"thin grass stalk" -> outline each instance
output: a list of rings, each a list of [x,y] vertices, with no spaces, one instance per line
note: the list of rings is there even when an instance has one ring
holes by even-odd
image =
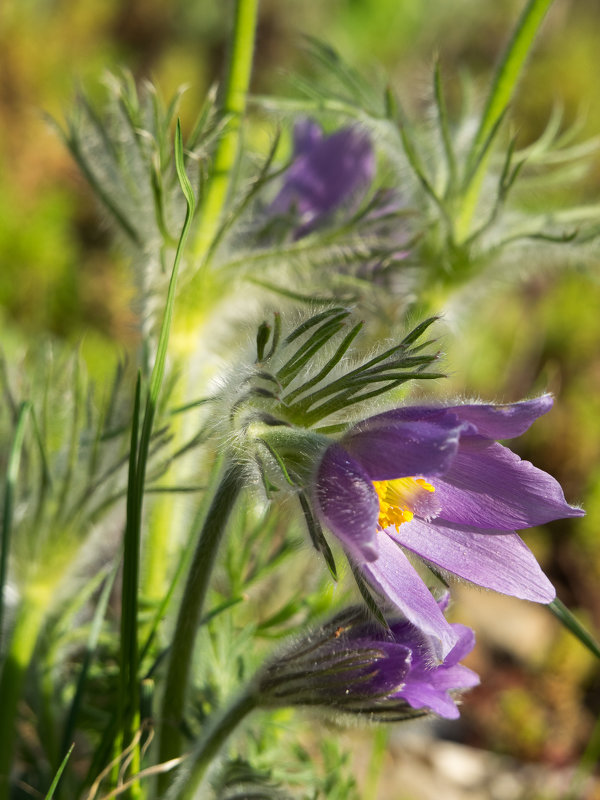
[[[463,186],[460,212],[456,222],[455,232],[458,243],[467,238],[492,148],[488,147],[487,153],[482,157],[482,149],[503,116],[516,88],[523,67],[540,26],[553,0],[528,0],[504,54],[497,68],[487,101],[466,163],[465,174],[470,176],[468,182]],[[479,164],[475,170],[474,167],[479,159]]]
[[[55,775],[47,793],[44,800],[53,800],[54,794],[64,770],[70,757],[75,745],[72,744],[65,755]]]
[[[187,212],[181,236],[178,244],[173,272],[169,286],[164,319],[159,341],[157,357],[150,384],[149,401],[146,409],[149,423],[148,435],[150,435],[152,422],[164,369],[169,334],[172,322],[176,280],[180,261],[189,232],[196,206],[193,190],[185,172],[183,145],[180,126],[178,119],[176,131],[175,154],[177,174],[187,202]],[[167,542],[165,532],[174,514],[174,500],[171,496],[155,506],[150,519],[148,543],[144,572],[142,591],[149,599],[161,597],[166,587],[166,575],[165,570],[168,563]],[[176,476],[176,472],[172,467],[167,475]],[[145,464],[140,468],[145,472]],[[182,423],[177,426],[181,429]]]
[[[141,529],[141,502],[138,498],[137,487],[137,470],[138,438],[141,386],[141,376],[138,372],[136,385],[130,444],[130,450],[127,495],[127,508],[123,547],[122,597],[120,628],[120,675],[118,713],[122,731],[121,738],[121,747],[126,748],[131,740],[136,723],[138,708],[137,675],[138,671],[138,635],[137,631],[138,601],[137,591],[139,567],[139,556]],[[117,777],[116,769],[113,778]]]
[[[137,384],[132,431],[129,475],[127,498],[127,516],[124,543],[123,582],[123,603],[121,625],[121,665],[120,710],[122,725],[122,744],[124,749],[128,746],[139,721],[138,706],[139,655],[137,638],[138,584],[143,498],[147,463],[157,402],[164,375],[169,337],[173,314],[177,276],[195,207],[195,198],[183,165],[183,147],[180,125],[178,120],[175,135],[175,159],[178,178],[187,203],[187,212],[177,249],[168,289],[163,320],[160,331],[155,362],[151,373],[138,447],[137,430],[140,395],[140,377]],[[139,766],[139,750],[135,747],[131,765],[134,773]],[[139,784],[133,783],[129,791],[129,797],[139,797]]]

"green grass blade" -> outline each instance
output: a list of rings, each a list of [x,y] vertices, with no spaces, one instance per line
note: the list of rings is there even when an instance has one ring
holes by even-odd
[[[45,797],[45,800],[52,800],[56,788],[68,761],[74,748],[74,743],[70,747],[56,773],[49,789]]]
[[[139,570],[140,506],[138,501],[136,478],[141,389],[141,377],[138,372],[135,394],[130,445],[126,522],[123,546],[123,573],[122,580],[120,682],[119,691],[119,714],[123,730],[123,738],[125,746],[129,743],[132,717],[135,713],[134,707],[137,694],[137,617],[138,603],[137,590]]]
[[[150,404],[155,408],[163,378],[174,306],[176,284],[179,267],[184,250],[195,208],[195,199],[192,187],[185,171],[183,156],[183,145],[180,124],[178,119],[175,136],[175,163],[180,185],[186,200],[187,207],[185,220],[178,244],[168,289],[164,315],[160,332],[156,358],[151,375],[146,413]],[[149,431],[142,431],[142,438],[140,442],[140,454],[144,445],[144,435],[148,437],[151,429],[151,420]],[[145,427],[148,425],[144,420]]]
[[[170,331],[173,315],[177,276],[195,208],[194,193],[184,168],[183,145],[180,124],[178,119],[175,134],[175,165],[181,188],[186,199],[187,209],[184,224],[179,240],[167,293],[165,309],[160,331],[156,357],[151,374],[145,406],[144,417],[138,445],[138,431],[141,393],[141,379],[138,374],[132,428],[127,497],[127,517],[124,542],[123,580],[121,630],[121,673],[119,709],[121,717],[123,750],[129,745],[138,717],[139,646],[137,637],[138,595],[142,509],[146,472],[155,413],[164,375]],[[131,796],[136,796],[137,789],[135,784],[131,789]],[[137,766],[135,754],[132,767]]]

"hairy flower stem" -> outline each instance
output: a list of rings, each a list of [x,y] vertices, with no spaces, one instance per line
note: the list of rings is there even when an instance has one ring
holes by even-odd
[[[178,614],[175,630],[171,646],[162,707],[160,737],[160,761],[166,761],[181,754],[181,735],[180,731],[195,639],[202,612],[217,551],[231,511],[242,486],[241,467],[232,464],[226,471],[216,492],[201,531],[188,575]]]
[[[242,120],[246,107],[246,101],[251,75],[258,10],[258,0],[235,0],[234,24],[229,57],[228,72],[224,88],[221,112],[224,118],[228,118],[227,126],[217,146],[211,175],[204,202],[200,211],[201,219],[193,247],[193,254],[204,262],[214,239],[233,180],[241,142]]]
[[[167,796],[167,800],[193,800],[200,786],[207,769],[227,738],[246,716],[258,705],[258,695],[255,683],[251,682],[245,689],[233,702],[220,713],[211,718],[201,738],[185,763],[171,790]]]

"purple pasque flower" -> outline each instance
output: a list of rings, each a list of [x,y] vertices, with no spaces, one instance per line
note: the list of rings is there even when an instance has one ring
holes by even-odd
[[[479,683],[478,675],[458,662],[473,649],[475,638],[472,630],[460,624],[450,625],[457,643],[441,663],[436,663],[436,644],[431,637],[404,619],[391,621],[388,631],[367,620],[363,609],[352,608],[345,611],[303,640],[296,642],[290,652],[272,660],[261,673],[259,690],[264,706],[322,706],[345,713],[366,715],[380,721],[395,721],[430,712],[452,719],[460,716],[454,698],[457,691],[473,687]],[[448,598],[447,594],[440,604],[440,614],[444,611]]]
[[[324,136],[318,124],[308,119],[297,123],[294,130],[294,147],[292,163],[285,173],[282,187],[270,206],[271,214],[284,215],[294,212],[298,215],[300,226],[296,231],[296,238],[301,237],[320,224],[325,217],[370,184],[375,173],[375,157],[371,143],[366,134],[355,127],[343,128],[328,136]]]
[[[320,519],[339,538],[349,556],[375,590],[393,602],[411,622],[426,633],[438,637],[442,657],[454,647],[456,638],[408,556],[417,556],[438,571],[450,573],[481,586],[524,599],[548,604],[555,597],[555,590],[516,531],[560,518],[581,516],[584,511],[568,505],[557,481],[494,440],[517,437],[552,406],[552,396],[544,395],[536,399],[508,405],[469,404],[446,407],[419,406],[399,408],[369,418],[352,427],[339,442],[328,447],[314,475],[313,498]]]

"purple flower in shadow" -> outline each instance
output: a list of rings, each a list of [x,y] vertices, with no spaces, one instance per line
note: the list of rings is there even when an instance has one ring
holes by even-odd
[[[340,441],[328,447],[314,475],[313,498],[319,518],[335,534],[373,588],[396,605],[413,624],[439,640],[439,657],[449,654],[457,639],[409,557],[417,556],[439,572],[449,573],[486,588],[544,604],[554,600],[555,590],[516,531],[560,518],[581,516],[584,511],[568,505],[557,481],[494,440],[517,437],[552,406],[552,397],[545,395],[529,401],[507,405],[468,404],[449,407],[403,407],[371,417],[351,428]]]
[[[259,683],[263,706],[323,706],[342,713],[361,714],[380,721],[398,721],[431,712],[449,719],[458,718],[459,712],[454,699],[457,691],[473,687],[479,683],[478,675],[458,662],[473,649],[475,638],[472,630],[460,624],[450,624],[456,643],[441,663],[437,659],[435,641],[405,619],[391,622],[388,631],[365,619],[364,609],[347,609],[313,634],[294,644],[290,652],[273,660],[263,671]],[[439,605],[441,614],[447,604],[447,595]]]
[[[298,239],[318,226],[331,212],[354,198],[360,190],[369,186],[374,176],[375,168],[375,157],[370,140],[363,132],[351,127],[343,128],[329,136],[324,136],[319,126],[311,120],[304,120],[297,123],[294,130],[294,147],[292,163],[285,173],[282,187],[269,208],[271,215],[286,215],[294,212],[300,222],[295,234]]]

